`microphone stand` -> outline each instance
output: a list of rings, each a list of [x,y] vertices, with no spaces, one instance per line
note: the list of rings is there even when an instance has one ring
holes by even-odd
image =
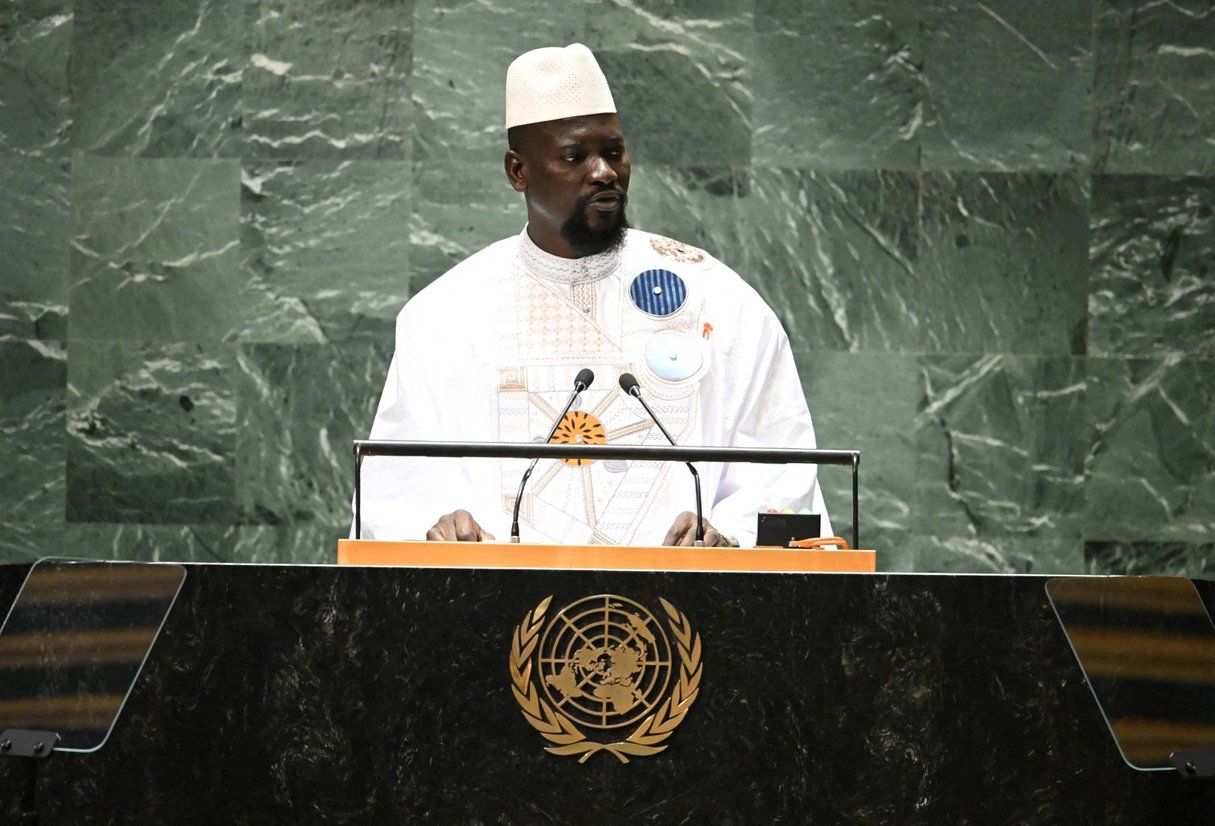
[[[671,445],[677,447],[678,445],[646,402],[641,395],[638,381],[629,373],[625,373],[620,376],[620,386],[629,395],[637,399]],[[691,462],[685,462],[693,477],[695,488],[696,522],[695,547],[704,547],[704,531],[702,511],[702,498],[699,474]]]
[[[584,367],[575,378],[574,389],[563,410],[553,423],[545,442],[550,442],[553,436],[568,412],[583,391],[593,382],[594,376],[592,371]],[[530,464],[523,475],[518,489],[512,515],[512,521],[509,541],[516,544],[520,541],[519,517],[521,505],[521,499],[525,486],[538,462],[540,457],[536,457]]]

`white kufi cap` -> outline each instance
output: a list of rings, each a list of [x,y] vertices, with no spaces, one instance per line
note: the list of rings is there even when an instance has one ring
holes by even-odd
[[[507,69],[505,97],[506,109],[506,129],[521,125],[581,116],[617,112],[606,78],[590,50],[582,44],[576,43],[563,48],[549,47],[529,51],[516,58]]]

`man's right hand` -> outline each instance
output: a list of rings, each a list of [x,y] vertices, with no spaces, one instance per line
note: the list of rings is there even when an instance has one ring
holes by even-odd
[[[494,540],[494,536],[483,529],[468,511],[462,509],[442,516],[426,534],[426,539],[430,541],[473,541]]]

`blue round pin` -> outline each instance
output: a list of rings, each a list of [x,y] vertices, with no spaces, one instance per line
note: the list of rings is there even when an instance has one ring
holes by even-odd
[[[666,269],[651,269],[642,272],[634,278],[630,285],[629,292],[633,304],[641,311],[654,316],[661,317],[668,316],[678,311],[684,304],[687,294],[686,284],[678,275]]]

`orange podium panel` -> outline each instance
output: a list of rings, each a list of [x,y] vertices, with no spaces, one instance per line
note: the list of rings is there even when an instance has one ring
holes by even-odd
[[[778,548],[707,548],[686,547],[541,545],[493,542],[473,543],[417,541],[401,542],[343,539],[338,542],[337,562],[342,565],[459,568],[504,568],[527,569],[764,572],[819,572],[866,573],[876,571],[876,553],[872,550],[798,550]]]

